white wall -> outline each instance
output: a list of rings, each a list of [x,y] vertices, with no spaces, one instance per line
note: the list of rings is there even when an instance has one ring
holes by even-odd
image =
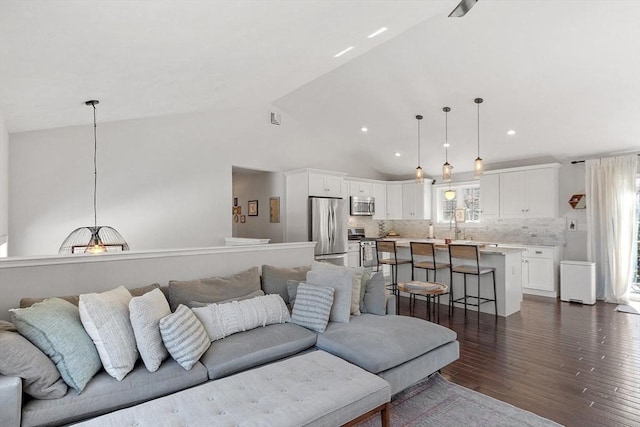
[[[18,307],[20,299],[24,297],[41,297],[62,296],[109,290],[121,285],[130,288],[156,283],[166,287],[169,280],[188,280],[216,276],[224,276],[236,273],[249,268],[266,264],[287,267],[310,265],[313,260],[314,244],[307,242],[303,243],[264,245],[250,247],[223,247],[173,252],[110,254],[99,256],[84,255],[47,257],[43,259],[8,259],[0,260],[0,320],[9,320],[9,308]]]
[[[573,165],[568,161],[563,163],[559,171],[559,216],[571,220],[577,221],[577,229],[574,231],[566,231],[566,245],[564,249],[563,259],[570,260],[587,261],[587,234],[586,209],[573,209],[568,202],[574,194],[585,194],[585,163],[580,163]],[[585,203],[589,203],[588,199]]]
[[[9,162],[8,160],[9,154],[8,150],[9,144],[9,135],[7,131],[2,113],[0,110],[0,258],[5,254],[8,235],[8,217],[9,207],[8,209],[9,175],[8,166]]]
[[[284,213],[284,174],[280,172],[266,172],[248,175],[233,174],[233,197],[238,199],[238,203],[242,210],[242,215],[245,215],[246,223],[233,223],[233,237],[264,238],[271,239],[271,243],[279,243],[284,241],[284,222],[282,217]],[[270,223],[270,197],[279,197],[281,205],[281,218],[279,223]],[[258,216],[248,216],[248,200],[258,200]]]

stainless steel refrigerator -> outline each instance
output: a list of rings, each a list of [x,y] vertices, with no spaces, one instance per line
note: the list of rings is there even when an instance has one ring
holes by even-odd
[[[349,217],[347,200],[341,199],[333,198],[309,197],[310,227],[310,231],[309,235],[310,241],[316,241],[315,256],[316,260],[325,260],[332,263],[340,265],[346,265],[348,244],[347,239],[347,230]]]

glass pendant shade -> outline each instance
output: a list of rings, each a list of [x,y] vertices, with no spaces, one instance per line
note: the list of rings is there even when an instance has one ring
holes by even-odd
[[[415,182],[419,184],[422,184],[424,180],[423,171],[421,167],[419,165],[416,169],[415,176]]]
[[[59,250],[59,254],[75,254],[82,253],[97,254],[107,252],[120,252],[129,250],[129,246],[120,233],[113,228],[108,226],[87,226],[75,229],[65,240],[62,244]]]
[[[449,189],[445,191],[444,194],[445,199],[449,201],[454,199],[455,197],[455,191],[450,189]]]
[[[93,110],[94,144],[94,187],[93,202],[94,226],[87,226],[78,228],[71,232],[61,245],[58,252],[60,254],[76,254],[80,253],[97,254],[108,252],[120,252],[129,250],[129,246],[122,236],[113,228],[109,226],[97,226],[97,210],[96,206],[97,194],[97,135],[96,112],[95,105],[100,102],[96,100],[85,101],[85,105],[92,106]]]
[[[446,161],[443,165],[442,170],[442,176],[443,182],[451,182],[452,172],[452,166],[447,162]]]
[[[480,179],[483,173],[483,166],[482,159],[479,157],[475,159],[474,164],[474,178],[476,179]]]

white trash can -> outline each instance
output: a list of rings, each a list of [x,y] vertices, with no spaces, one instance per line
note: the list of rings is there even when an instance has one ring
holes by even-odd
[[[595,263],[592,262],[564,260],[560,262],[560,272],[561,280],[560,284],[561,294],[561,301],[574,302],[593,305],[596,301],[595,288]]]

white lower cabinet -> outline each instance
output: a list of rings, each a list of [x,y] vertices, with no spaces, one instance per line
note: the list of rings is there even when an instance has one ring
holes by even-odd
[[[558,296],[558,269],[560,256],[558,247],[539,247],[527,246],[522,255],[522,288],[523,293],[550,297],[555,298]]]

